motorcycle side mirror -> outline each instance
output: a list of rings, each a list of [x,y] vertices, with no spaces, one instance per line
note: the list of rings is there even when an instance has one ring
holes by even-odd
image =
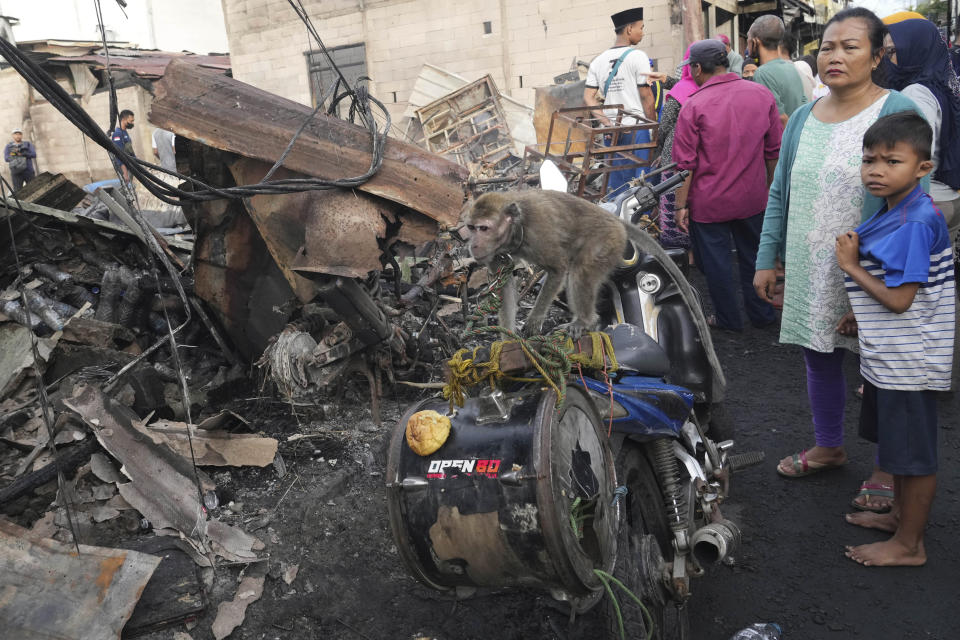
[[[567,192],[568,188],[568,184],[566,179],[555,163],[548,159],[543,161],[539,169],[540,183],[541,190],[550,190],[554,191]]]

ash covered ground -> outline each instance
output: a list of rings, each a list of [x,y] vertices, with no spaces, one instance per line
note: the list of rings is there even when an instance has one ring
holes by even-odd
[[[801,351],[778,343],[776,329],[750,329],[742,334],[714,332],[714,338],[729,384],[726,407],[738,426],[738,451],[764,450],[768,460],[735,476],[724,514],[740,523],[745,539],[733,565],[713,567],[692,585],[691,636],[694,640],[725,640],[738,629],[756,621],[775,621],[784,628],[784,639],[863,639],[955,638],[960,618],[955,596],[960,560],[954,549],[960,513],[960,401],[945,394],[940,400],[941,424],[939,485],[927,535],[928,564],[921,568],[865,568],[843,557],[843,545],[881,540],[886,534],[850,526],[842,518],[860,482],[869,477],[874,449],[855,435],[860,402],[853,392],[859,382],[856,357],[846,359],[849,387],[847,427],[849,462],[843,469],[792,481],[775,474],[776,460],[811,444],[812,435]],[[321,421],[309,409],[296,416],[289,407],[261,404],[258,415],[264,429],[284,439],[287,434],[315,431],[318,437],[281,445],[289,476],[280,481],[272,469],[238,469],[222,475],[238,510],[237,520],[246,521],[265,509],[274,514],[267,527],[256,532],[267,544],[269,575],[262,599],[250,606],[245,622],[231,637],[245,639],[280,638],[480,640],[493,637],[580,640],[600,637],[603,622],[588,613],[571,624],[564,609],[545,594],[511,590],[459,601],[425,588],[408,575],[394,547],[386,511],[383,473],[389,436],[403,408],[423,395],[406,393],[384,401],[385,425],[379,432],[359,429],[370,425],[361,383]],[[236,588],[240,566],[217,569],[212,601],[228,599]],[[191,633],[194,639],[210,638],[211,607]],[[282,579],[282,566],[299,564],[298,577],[288,586]],[[150,640],[173,637],[171,630],[149,636]]]
[[[493,637],[583,640],[601,637],[604,622],[593,612],[571,621],[564,606],[540,592],[513,590],[486,592],[462,601],[423,587],[408,574],[394,545],[387,516],[384,473],[389,439],[404,408],[431,392],[389,386],[382,404],[384,426],[377,428],[370,417],[368,386],[362,377],[352,377],[337,396],[315,403],[288,403],[244,382],[219,399],[223,406],[243,416],[255,431],[277,438],[286,473],[281,477],[275,466],[209,469],[220,502],[211,515],[263,540],[262,561],[248,564],[223,562],[205,572],[207,608],[188,622],[140,636],[152,640],[210,639],[218,606],[235,598],[242,577],[265,575],[264,589],[230,637],[238,639],[398,639],[479,640]],[[812,437],[801,353],[796,348],[778,345],[776,329],[750,329],[741,334],[714,332],[715,344],[729,382],[726,406],[738,429],[738,451],[764,450],[767,462],[736,475],[723,513],[740,524],[745,538],[733,564],[714,567],[692,584],[691,637],[696,640],[724,640],[737,630],[756,621],[775,621],[785,629],[784,638],[953,638],[960,618],[954,598],[960,561],[953,550],[959,514],[960,408],[955,396],[941,398],[941,471],[927,539],[928,566],[916,569],[863,568],[842,556],[843,545],[878,540],[885,534],[855,528],[841,519],[860,482],[869,475],[873,449],[855,435],[859,401],[853,392],[858,383],[856,358],[848,358],[848,443],[851,462],[843,469],[792,481],[778,477],[774,470],[777,459],[811,444]],[[86,543],[125,547],[154,536],[119,518],[84,532]],[[50,493],[21,500],[13,519],[27,526],[48,508]]]

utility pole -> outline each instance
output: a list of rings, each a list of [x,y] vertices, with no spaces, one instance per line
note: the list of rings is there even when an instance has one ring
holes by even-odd
[[[159,49],[157,42],[155,21],[153,7],[153,0],[146,0],[145,5],[146,13],[148,22],[150,43],[149,48],[154,49]]]
[[[704,39],[704,32],[703,15],[701,5],[701,0],[675,0],[681,3],[683,26],[683,32],[685,43],[685,47],[696,41]]]
[[[954,0],[947,0],[947,11],[946,22],[947,30],[946,37],[948,46],[952,45],[953,41],[953,4]]]

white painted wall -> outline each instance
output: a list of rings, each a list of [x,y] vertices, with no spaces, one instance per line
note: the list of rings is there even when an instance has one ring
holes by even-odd
[[[200,54],[229,52],[221,2],[217,0],[128,0],[126,9],[122,12],[115,0],[101,0],[105,28],[113,34],[113,39],[130,42],[142,48],[175,51],[185,50]],[[0,0],[0,14],[17,18],[21,23],[13,28],[17,41],[57,39],[72,40],[95,40],[100,39],[93,0]]]

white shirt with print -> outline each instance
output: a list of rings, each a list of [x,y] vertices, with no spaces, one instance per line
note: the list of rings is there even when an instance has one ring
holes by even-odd
[[[642,50],[634,49],[624,59],[605,94],[604,103],[609,105],[622,104],[626,111],[642,116],[644,112],[639,93],[638,86],[648,84],[647,74],[651,71],[650,59]],[[613,67],[624,52],[625,47],[614,47],[599,54],[590,64],[586,80],[586,87],[603,89]],[[616,116],[616,109],[604,109],[604,114],[612,118]],[[632,118],[624,118],[622,124],[632,124],[636,121]]]

